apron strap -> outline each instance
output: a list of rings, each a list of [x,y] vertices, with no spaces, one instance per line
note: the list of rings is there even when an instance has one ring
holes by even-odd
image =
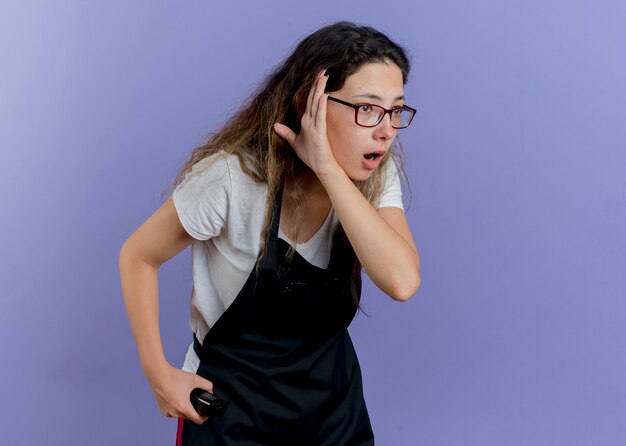
[[[193,333],[193,345],[194,353],[195,351],[197,357],[201,360],[203,356],[202,353],[202,347],[195,333]]]

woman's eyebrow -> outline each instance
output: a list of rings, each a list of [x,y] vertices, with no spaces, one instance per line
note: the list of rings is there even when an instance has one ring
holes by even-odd
[[[363,98],[372,99],[380,101],[384,100],[379,96],[375,94],[367,93],[362,93],[364,94],[360,94],[352,96],[352,97],[357,98],[361,97]],[[402,100],[406,99],[405,98],[404,94],[395,98],[394,101]]]

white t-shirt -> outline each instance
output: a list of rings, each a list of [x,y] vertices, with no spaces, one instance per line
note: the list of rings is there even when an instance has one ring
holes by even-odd
[[[201,342],[209,330],[234,300],[242,288],[254,266],[260,250],[262,228],[264,223],[267,194],[267,185],[258,183],[244,173],[236,156],[220,153],[195,164],[192,169],[193,175],[188,176],[173,192],[173,201],[182,225],[195,240],[192,244],[192,261],[193,289],[190,312],[190,326]],[[296,245],[296,251],[311,263],[319,267],[326,268],[330,259],[332,236],[339,222],[332,207],[327,217],[318,231],[305,243]],[[387,182],[376,207],[397,207],[403,209],[401,187],[395,164],[389,161]],[[182,369],[195,373],[200,363],[191,343]],[[280,230],[279,237],[293,245]]]

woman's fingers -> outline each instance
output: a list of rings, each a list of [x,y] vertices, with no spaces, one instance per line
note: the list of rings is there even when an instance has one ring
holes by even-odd
[[[201,424],[205,422],[208,418],[197,413],[197,412],[189,400],[184,410],[183,416],[196,424]],[[210,381],[198,375],[194,375],[194,380],[193,384],[194,388],[199,388],[204,390],[212,394],[213,392],[213,383]]]
[[[274,123],[274,129],[277,134],[288,142],[292,148],[296,148],[295,147],[297,136],[289,127],[283,124],[279,123]]]
[[[204,390],[212,394],[213,392],[213,383],[210,381],[204,378],[199,375],[195,375],[196,377],[195,388],[199,388]]]
[[[317,79],[314,91],[314,98],[312,106],[312,115],[313,121],[315,125],[319,124],[320,116],[320,105],[322,101],[326,84],[328,78],[322,73]]]
[[[199,425],[204,423],[208,418],[200,415],[197,413],[194,407],[190,405],[190,407],[187,411],[186,413],[182,414],[184,419],[185,418]]]
[[[319,100],[320,94],[324,94],[323,93],[325,86],[325,82],[326,78],[324,75],[324,71],[320,71],[316,80],[308,93],[307,102],[305,113],[303,117],[308,115],[310,117],[315,121],[316,119]],[[320,86],[322,80],[324,83],[320,93]]]
[[[210,381],[198,375],[195,375],[195,382],[194,384],[195,388],[199,388],[204,390],[212,394],[213,392],[213,383]],[[204,416],[199,415],[192,404],[189,416],[190,415],[189,419],[197,424],[202,424],[209,418]]]
[[[316,119],[316,124],[320,129],[325,131],[326,125],[326,111],[328,94],[324,93],[327,77],[325,76],[321,84],[321,94],[318,103]]]
[[[303,119],[306,116],[312,116],[313,105],[315,89],[317,85],[317,79],[309,91],[307,98],[307,102],[305,112],[303,115]]]
[[[192,391],[196,388],[200,388],[212,393],[213,391],[213,383],[197,374],[184,371],[170,366],[164,371],[154,378],[151,382],[160,410],[166,417],[181,418],[185,418],[197,424],[202,424],[207,418],[197,413],[191,402],[190,396]]]
[[[311,169],[316,172],[333,162],[333,156],[327,139],[326,130],[327,95],[325,91],[328,78],[322,70],[311,88],[307,98],[307,107],[301,119],[301,129],[299,135],[282,123],[275,123],[273,127],[275,132],[281,137],[286,140],[295,151],[298,157]]]

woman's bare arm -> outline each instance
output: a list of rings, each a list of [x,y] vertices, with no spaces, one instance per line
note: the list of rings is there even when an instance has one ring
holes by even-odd
[[[137,346],[142,367],[154,391],[161,410],[166,416],[187,418],[199,424],[206,419],[196,413],[189,401],[190,391],[197,387],[212,391],[212,383],[196,375],[184,372],[171,366],[165,357],[160,336],[158,294],[158,270],[160,266],[190,245],[193,240],[182,227],[171,197],[127,239],[120,251],[119,264],[123,295],[130,323]]]
[[[403,211],[398,208],[390,207],[374,209],[343,171],[339,169],[333,173],[320,178],[331,200],[333,207],[352,246],[365,272],[380,289],[395,300],[406,301],[416,292],[420,284],[419,256]]]

